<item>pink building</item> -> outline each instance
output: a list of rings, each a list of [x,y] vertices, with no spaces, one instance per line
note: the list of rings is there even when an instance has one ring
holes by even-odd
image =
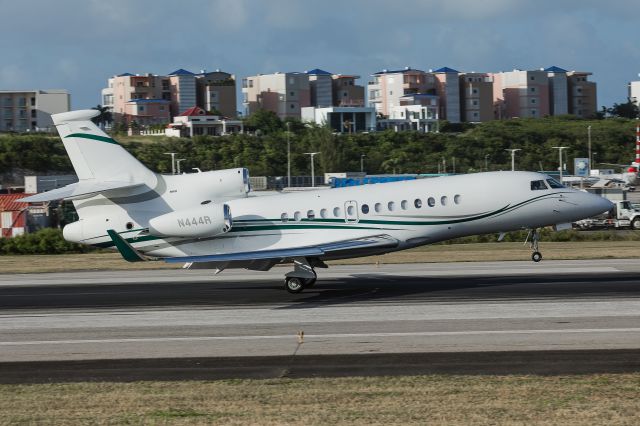
[[[496,119],[511,118],[537,118],[550,115],[550,88],[548,76],[544,70],[538,71],[531,71],[515,70],[510,72],[503,72],[492,74],[493,80],[493,86],[494,112]]]
[[[170,101],[159,99],[134,99],[124,104],[123,120],[129,125],[135,122],[139,125],[165,124],[171,121],[170,106]]]

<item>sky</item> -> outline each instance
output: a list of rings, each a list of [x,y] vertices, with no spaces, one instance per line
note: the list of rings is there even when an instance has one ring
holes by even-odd
[[[539,68],[555,65],[568,70],[593,72],[592,80],[598,82],[598,106],[626,102],[628,81],[640,79],[640,0],[386,0],[184,0],[180,2],[159,0],[0,0],[0,90],[62,88],[70,91],[73,109],[90,108],[100,103],[100,92],[111,76],[125,72],[163,74],[182,68],[194,71],[219,69],[235,74],[237,79],[260,73],[302,71],[319,68],[335,73],[362,75],[359,84],[366,85],[370,74],[385,69],[410,67],[425,70],[447,66],[461,71],[492,72]]]

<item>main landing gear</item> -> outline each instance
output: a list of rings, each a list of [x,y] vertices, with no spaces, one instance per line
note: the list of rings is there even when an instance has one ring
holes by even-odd
[[[530,247],[533,252],[531,256],[532,261],[537,263],[541,261],[543,257],[539,250],[539,240],[540,234],[537,228],[533,228],[535,229],[530,230],[525,241],[525,245],[529,240]]]
[[[301,292],[306,288],[311,288],[316,282],[317,276],[312,266],[311,266],[306,258],[294,258],[294,271],[290,272],[285,275],[284,285],[286,290],[290,293],[296,294]]]

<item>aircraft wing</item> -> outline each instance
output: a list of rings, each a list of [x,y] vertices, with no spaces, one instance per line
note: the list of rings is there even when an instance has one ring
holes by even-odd
[[[117,189],[131,188],[142,185],[142,183],[121,182],[115,181],[98,182],[80,181],[80,182],[72,184],[56,189],[20,199],[21,202],[37,202],[50,201],[93,194],[105,191]]]
[[[297,257],[319,257],[333,254],[337,254],[344,251],[371,251],[379,249],[394,248],[398,246],[399,242],[398,240],[387,235],[377,235],[369,237],[339,241],[304,247],[230,253],[195,256],[189,256],[165,258],[165,262],[172,263],[226,262],[241,261],[266,260],[280,260]]]

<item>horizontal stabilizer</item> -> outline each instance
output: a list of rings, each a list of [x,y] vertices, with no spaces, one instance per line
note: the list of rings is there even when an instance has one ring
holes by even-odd
[[[321,244],[315,246],[269,250],[220,254],[166,258],[164,260],[169,263],[223,262],[265,260],[270,259],[277,260],[288,259],[296,257],[320,257],[324,255],[328,255],[343,251],[356,250],[373,250],[398,247],[398,240],[387,235],[378,235],[370,237]]]
[[[77,183],[72,184],[56,189],[20,199],[21,202],[37,202],[50,201],[62,199],[73,198],[81,196],[89,195],[111,190],[120,189],[125,189],[137,187],[143,185],[142,183],[121,182],[111,181],[100,182],[92,181],[82,181]]]

